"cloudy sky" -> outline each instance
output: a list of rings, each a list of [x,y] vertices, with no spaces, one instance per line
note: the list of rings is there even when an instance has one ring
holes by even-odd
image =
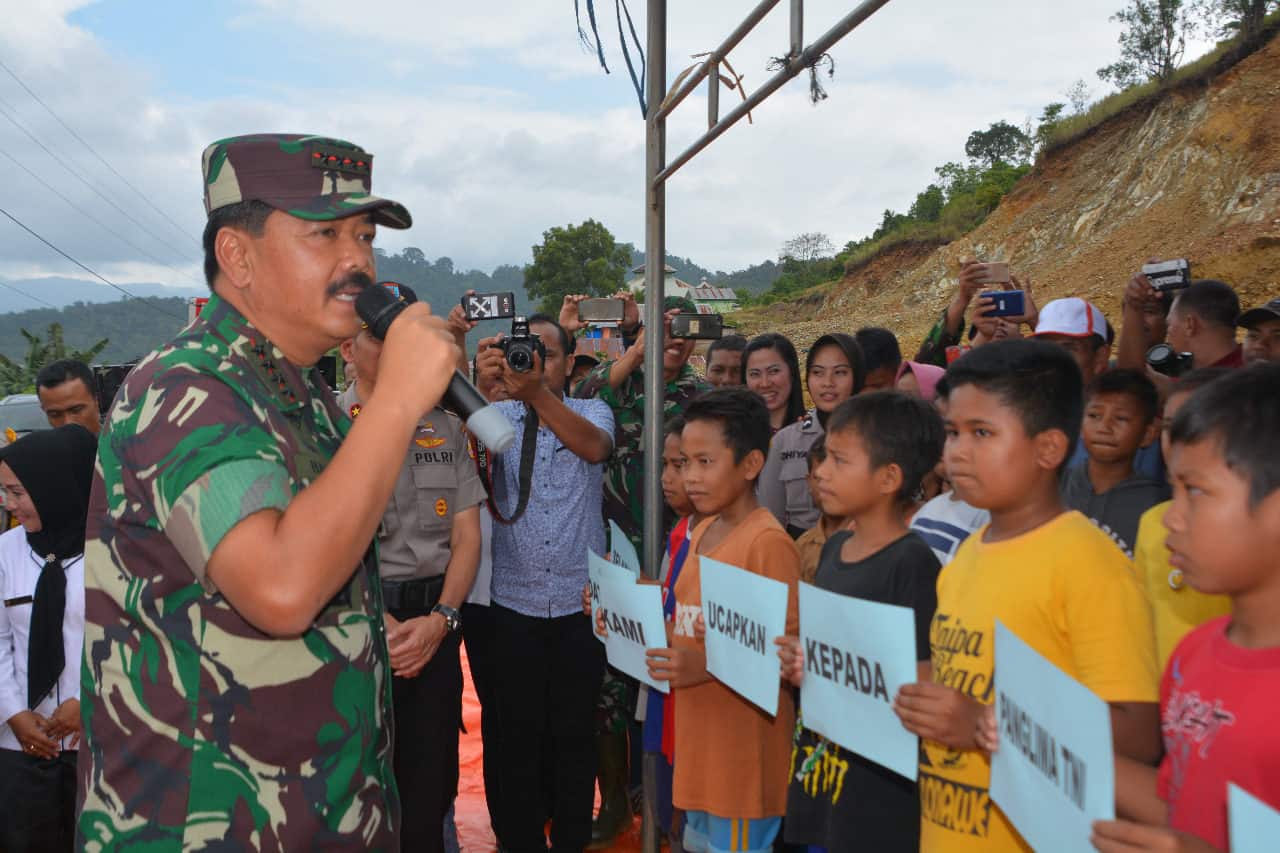
[[[118,282],[199,283],[200,151],[211,139],[258,130],[319,133],[349,138],[376,154],[375,191],[404,201],[416,218],[412,231],[381,233],[378,243],[391,252],[410,244],[466,269],[525,262],[544,229],[591,217],[603,221],[620,240],[643,243],[643,122],[618,48],[613,3],[597,0],[610,76],[578,42],[571,0],[494,0],[456,4],[432,0],[233,0],[217,3],[128,0],[0,0],[9,9],[1,33],[0,96],[0,207],[66,251]],[[772,257],[785,239],[804,231],[826,231],[837,245],[873,230],[886,206],[903,210],[941,162],[961,159],[967,133],[1001,119],[1020,124],[1082,77],[1102,95],[1094,70],[1115,58],[1117,27],[1108,20],[1120,0],[894,0],[836,46],[829,100],[811,107],[804,78],[793,81],[679,173],[668,189],[668,248],[712,268],[735,269]],[[668,27],[671,77],[719,42],[754,0],[671,0]],[[85,274],[0,215],[0,277]],[[766,80],[768,58],[786,52],[786,2],[730,56],[749,89]],[[670,120],[669,154],[683,149],[705,122],[705,99],[699,93]],[[808,0],[806,36],[812,39],[854,6],[851,0]],[[19,79],[133,186],[129,188],[32,98]],[[645,0],[630,0],[642,41]]]

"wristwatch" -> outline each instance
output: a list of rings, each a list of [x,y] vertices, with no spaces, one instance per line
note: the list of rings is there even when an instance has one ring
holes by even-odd
[[[458,610],[443,604],[438,603],[432,608],[431,613],[438,613],[442,615],[446,622],[447,629],[451,632],[455,632],[459,630],[462,624],[461,615]]]

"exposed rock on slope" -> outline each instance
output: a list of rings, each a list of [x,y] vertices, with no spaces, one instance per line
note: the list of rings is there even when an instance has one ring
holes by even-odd
[[[1279,37],[1208,84],[1189,84],[1168,93],[1151,107],[1121,114],[1039,164],[975,232],[941,248],[906,244],[878,257],[836,282],[803,294],[792,302],[741,312],[736,319],[744,332],[782,331],[803,349],[824,331],[882,324],[897,331],[909,358],[952,294],[960,259],[970,255],[1010,262],[1015,270],[1030,275],[1039,304],[1060,296],[1081,295],[1095,302],[1114,322],[1120,319],[1119,301],[1128,276],[1150,256],[1191,258],[1195,276],[1220,278],[1236,286],[1246,307],[1280,295],[1280,41]]]

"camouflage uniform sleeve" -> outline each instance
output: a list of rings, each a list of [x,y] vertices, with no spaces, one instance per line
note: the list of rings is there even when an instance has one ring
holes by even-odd
[[[226,533],[246,517],[264,509],[285,509],[291,497],[290,477],[280,450],[281,440],[267,428],[265,415],[241,397],[227,382],[200,371],[178,367],[158,376],[134,405],[116,407],[109,437],[118,459],[138,478],[138,492],[148,497],[154,520],[205,588],[214,591],[204,572],[210,556]]]
[[[606,360],[591,370],[575,388],[572,396],[579,399],[590,399],[599,396],[602,391],[609,388],[609,376],[613,361]]]

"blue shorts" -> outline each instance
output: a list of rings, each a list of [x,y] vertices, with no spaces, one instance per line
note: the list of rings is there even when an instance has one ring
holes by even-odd
[[[781,827],[782,818],[740,819],[723,818],[703,812],[689,811],[686,815],[683,844],[689,853],[770,853]]]

